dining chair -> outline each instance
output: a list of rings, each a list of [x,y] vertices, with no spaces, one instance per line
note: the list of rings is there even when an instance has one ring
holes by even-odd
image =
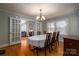
[[[52,46],[55,47],[55,43],[56,37],[56,32],[53,32],[52,39],[50,41],[50,46],[52,50]]]
[[[49,53],[50,51],[50,42],[52,38],[52,33],[46,33],[49,35],[45,37],[48,37],[45,39],[48,39],[48,43]]]
[[[29,32],[29,36],[34,36],[34,32],[32,31],[33,32]]]
[[[59,46],[59,36],[60,32],[58,32],[57,31],[56,36],[55,42],[56,46]]]

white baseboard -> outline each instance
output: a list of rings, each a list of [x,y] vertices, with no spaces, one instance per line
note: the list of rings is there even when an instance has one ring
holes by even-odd
[[[17,42],[15,42],[10,44],[6,43],[8,44],[4,44],[0,45],[0,48],[2,48],[12,45],[17,44],[22,42],[19,41]]]
[[[0,48],[6,47],[10,45],[8,43],[6,44],[0,45]]]
[[[22,42],[18,41],[16,42],[14,42],[9,45],[12,45],[17,44]]]

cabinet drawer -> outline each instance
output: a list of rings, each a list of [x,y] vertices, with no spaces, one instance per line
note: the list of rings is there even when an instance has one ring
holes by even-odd
[[[69,39],[65,39],[64,42],[64,46],[66,46],[77,47],[78,45],[78,41],[73,40]]]

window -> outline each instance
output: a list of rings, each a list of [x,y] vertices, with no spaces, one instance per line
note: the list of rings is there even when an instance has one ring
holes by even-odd
[[[55,28],[55,24],[53,23],[47,23],[47,32],[54,32]]]
[[[60,21],[56,22],[56,31],[60,31],[60,34],[67,34],[67,22],[65,21]]]
[[[67,33],[67,22],[68,21],[65,20],[61,21],[49,22],[47,24],[47,32],[50,32],[59,31],[61,35],[62,34],[66,35]]]

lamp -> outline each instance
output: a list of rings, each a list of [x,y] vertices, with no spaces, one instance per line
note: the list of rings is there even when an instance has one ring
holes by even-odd
[[[40,15],[36,17],[36,20],[42,20],[40,21],[45,20],[45,18],[42,14],[42,9],[40,9]]]

